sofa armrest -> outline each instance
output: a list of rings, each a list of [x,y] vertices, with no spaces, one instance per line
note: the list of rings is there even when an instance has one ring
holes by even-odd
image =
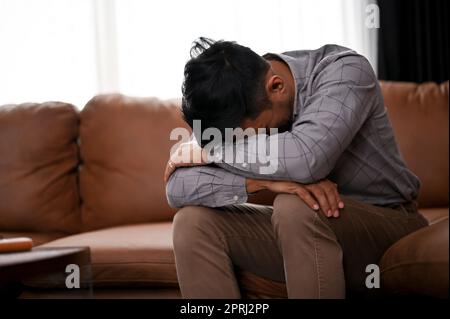
[[[421,295],[442,298],[448,298],[449,278],[449,220],[447,219],[421,229],[401,239],[387,250],[382,259],[380,264],[381,272],[381,281],[383,290],[390,294],[398,294]]]

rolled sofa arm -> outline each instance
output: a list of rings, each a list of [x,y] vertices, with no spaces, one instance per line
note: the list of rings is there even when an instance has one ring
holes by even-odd
[[[404,295],[419,295],[440,298],[448,298],[449,294],[449,218],[423,228],[404,237],[389,248],[384,255],[380,263],[381,275],[381,288],[385,291],[389,291],[389,294]]]

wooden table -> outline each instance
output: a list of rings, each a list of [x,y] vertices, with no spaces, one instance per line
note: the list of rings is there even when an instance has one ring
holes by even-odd
[[[3,253],[0,254],[0,296],[13,297],[18,297],[22,290],[22,282],[31,278],[37,278],[52,274],[65,274],[66,267],[70,264],[78,265],[81,268],[90,267],[90,251],[89,247],[36,247],[31,250],[23,252]],[[93,289],[89,283],[89,290]]]

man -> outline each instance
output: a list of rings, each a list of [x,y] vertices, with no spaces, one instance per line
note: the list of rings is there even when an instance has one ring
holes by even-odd
[[[376,77],[369,63],[364,57],[349,49],[335,45],[326,45],[316,50],[298,51],[260,56],[249,49],[232,42],[210,40],[202,38],[193,45],[190,61],[185,65],[182,108],[185,120],[192,126],[195,120],[201,120],[202,130],[212,127],[224,132],[228,128],[279,128],[278,134],[264,135],[265,143],[277,145],[277,168],[270,174],[261,173],[261,163],[241,163],[234,158],[226,160],[220,157],[212,160],[198,144],[181,144],[180,150],[202,156],[200,161],[187,163],[174,157],[169,160],[166,171],[168,202],[175,207],[182,207],[175,216],[173,237],[177,271],[182,295],[186,298],[240,298],[240,293],[234,273],[235,269],[243,269],[265,278],[286,283],[289,298],[344,298],[347,291],[365,292],[366,266],[378,263],[385,250],[400,238],[426,225],[425,219],[418,213],[415,202],[419,187],[419,180],[406,166],[398,150]],[[272,206],[246,204],[248,195],[266,188],[278,194]],[[206,141],[204,135],[197,133],[197,140],[204,148]],[[254,140],[246,139],[244,143],[249,148]]]

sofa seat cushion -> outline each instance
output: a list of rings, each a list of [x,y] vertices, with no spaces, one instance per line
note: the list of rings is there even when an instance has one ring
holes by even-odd
[[[92,278],[94,286],[178,286],[172,246],[172,222],[162,222],[160,223],[153,223],[129,225],[82,233],[59,239],[42,246],[49,247],[89,246],[91,250]]]
[[[236,269],[236,274],[241,292],[243,298],[248,299],[283,299],[287,298],[287,290],[285,282],[279,282],[264,278],[247,271],[239,269]]]
[[[448,298],[449,278],[449,222],[448,218],[429,226],[421,229],[403,238],[388,249],[382,259],[380,264],[381,272],[382,288],[391,294],[412,294],[423,295],[435,297]]]
[[[4,238],[25,237],[31,238],[33,241],[33,246],[35,247],[60,238],[65,236],[68,234],[60,233],[53,233],[31,232],[27,232],[5,231],[1,231],[0,229],[0,235]]]
[[[46,288],[42,289],[31,288],[27,287],[20,296],[20,299],[181,299],[181,294],[179,289],[174,287],[160,287],[158,288],[154,287],[146,288],[108,287],[95,289],[91,292],[83,290],[51,289]]]
[[[447,219],[449,216],[449,209],[448,207],[445,207],[441,208],[424,208],[419,209],[420,213],[425,217],[430,225],[434,224],[440,221]]]

